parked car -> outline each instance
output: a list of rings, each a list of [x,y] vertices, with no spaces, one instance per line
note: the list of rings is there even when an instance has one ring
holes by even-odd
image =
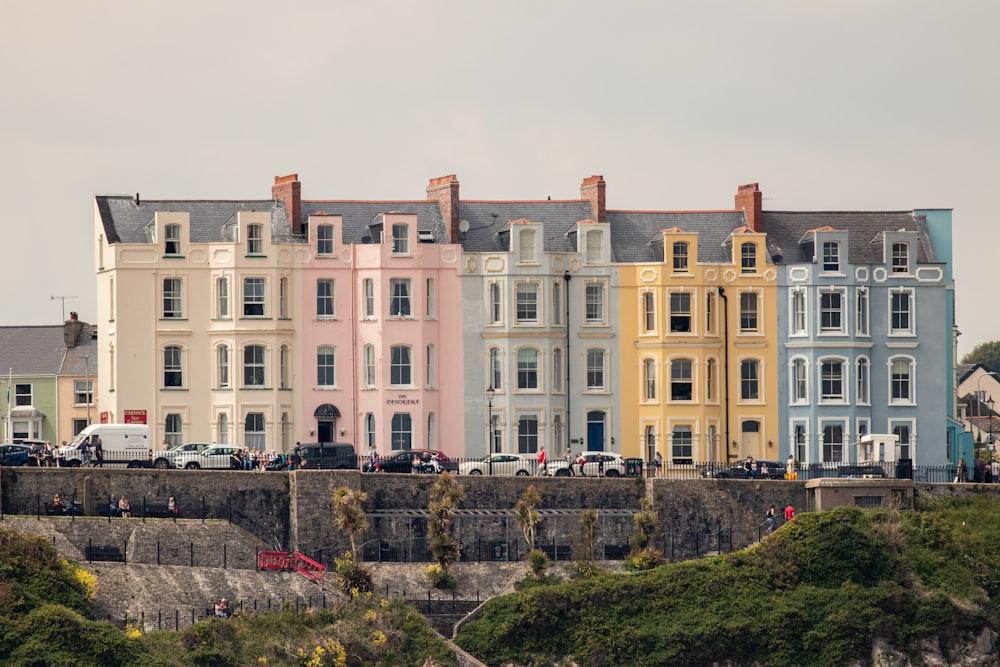
[[[512,476],[526,476],[534,474],[537,463],[534,459],[517,454],[494,454],[482,460],[476,460],[464,461],[458,465],[458,474]]]
[[[166,450],[154,452],[153,457],[153,467],[161,469],[166,469],[178,467],[174,465],[174,460],[179,454],[186,453],[195,453],[200,452],[211,446],[214,443],[196,442],[189,442],[175,445]]]
[[[582,452],[585,461],[583,470],[584,476],[599,476],[599,463],[603,458],[603,476],[608,477],[617,477],[624,476],[626,472],[626,463],[620,454],[611,452],[591,451]],[[547,474],[557,476],[580,475],[580,467],[577,461],[579,454],[573,462],[572,472],[564,457],[547,461]]]
[[[746,472],[743,461],[727,466],[720,464],[716,467],[711,464],[702,470],[701,477],[706,478],[714,478],[723,479],[727,478],[738,479],[746,479]],[[756,464],[756,479],[784,479],[786,468],[783,462],[757,459]]]
[[[217,469],[228,470],[233,468],[233,453],[244,448],[233,445],[212,445],[199,452],[195,451],[180,452],[174,457],[173,462],[175,468],[194,469]]]
[[[300,469],[358,469],[358,460],[354,446],[348,443],[306,443],[298,445],[299,453],[301,460]],[[286,459],[291,456],[291,452],[285,455]]]
[[[20,444],[4,444],[0,446],[0,465],[5,466],[20,466],[27,465],[29,460],[28,456],[31,449],[31,446]]]
[[[458,472],[458,465],[442,452],[438,450],[420,449],[410,449],[395,452],[381,459],[380,464],[381,471],[395,473],[426,472],[433,472],[429,470],[414,470],[412,465],[414,456],[418,457],[420,461],[430,460],[433,455],[437,455],[439,465],[442,471],[447,470],[453,473]]]

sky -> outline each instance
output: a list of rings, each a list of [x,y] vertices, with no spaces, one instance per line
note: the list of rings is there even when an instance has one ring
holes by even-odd
[[[609,209],[684,210],[731,209],[738,184],[759,182],[766,210],[873,210],[952,209],[959,354],[1000,336],[990,251],[1000,240],[1000,223],[991,205],[1000,180],[1000,3],[990,0],[839,0],[673,1],[509,0],[504,2],[368,0],[110,2],[101,1],[3,0],[0,8],[0,193],[3,203],[0,261],[8,287],[0,298],[0,326],[60,323],[71,310],[96,323],[94,195],[140,193],[143,199],[264,199],[276,175],[298,173],[305,199],[423,199],[429,179],[455,173],[464,199],[576,199],[585,176],[604,175]]]

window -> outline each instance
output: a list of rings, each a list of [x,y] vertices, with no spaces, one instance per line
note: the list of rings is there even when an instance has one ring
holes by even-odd
[[[289,317],[288,305],[289,297],[289,283],[288,278],[282,277],[279,281],[279,318],[286,319]]]
[[[435,385],[435,357],[434,352],[435,350],[433,345],[427,345],[425,350],[426,358],[426,386],[432,389]]]
[[[392,252],[395,255],[405,255],[409,253],[409,242],[408,233],[409,225],[401,223],[392,224],[392,237],[393,241]]]
[[[792,334],[807,334],[806,319],[806,296],[804,290],[795,290],[791,292],[791,306]]]
[[[392,415],[391,426],[391,441],[393,450],[407,450],[412,448],[413,439],[412,434],[412,416],[408,413],[396,413]]]
[[[562,286],[561,282],[558,279],[552,282],[552,323],[555,325],[563,325]]]
[[[806,462],[806,449],[807,439],[806,428],[804,424],[798,423],[793,426],[793,439],[795,451],[795,460],[799,462],[800,464]]]
[[[840,401],[844,400],[844,383],[843,362],[840,360],[823,360],[820,365],[821,371],[821,392],[820,396],[822,401]]]
[[[675,242],[673,245],[673,272],[687,272],[688,268],[688,242]]]
[[[856,327],[858,336],[869,336],[869,309],[868,290],[865,288],[858,288],[857,293],[857,302]]]
[[[411,318],[410,295],[411,292],[409,279],[401,279],[395,278],[390,280],[390,288],[392,294],[390,304],[390,317],[397,318]]]
[[[535,250],[534,246],[535,234],[534,230],[521,230],[518,237],[519,241],[519,259],[520,263],[535,262]]]
[[[598,231],[591,231],[586,234],[586,263],[591,264],[600,263],[602,258],[602,232]]]
[[[498,453],[502,451],[503,443],[503,433],[500,427],[500,416],[496,414],[493,414],[490,423],[490,439],[492,447],[491,451],[494,453]]]
[[[585,284],[585,322],[595,324],[604,323],[604,283],[590,282]]]
[[[227,278],[222,277],[217,280],[217,316],[221,319],[227,319],[230,317],[229,310],[229,286]]]
[[[652,292],[645,292],[643,295],[643,326],[644,332],[649,333],[655,332],[656,329],[655,324],[656,315],[655,310],[655,294]]]
[[[331,346],[320,346],[317,351],[317,385],[323,387],[332,387],[336,386],[336,381],[335,348]]]
[[[365,413],[365,444],[367,449],[375,445],[376,441],[376,427],[375,418],[373,413]]]
[[[169,224],[164,226],[165,248],[165,254],[170,255],[179,255],[181,251],[181,226],[177,224]]]
[[[647,358],[643,362],[643,397],[645,401],[655,401],[657,396],[656,387],[656,359]]]
[[[489,349],[489,375],[490,381],[489,385],[496,391],[502,391],[502,376],[501,353],[499,348],[494,347]]]
[[[644,429],[644,440],[646,447],[646,457],[647,461],[653,461],[657,453],[655,427],[652,425],[646,425]],[[657,474],[655,470],[653,474]]]
[[[823,428],[823,462],[841,462],[843,459],[843,424],[826,424]]]
[[[15,406],[29,406],[33,404],[32,399],[32,385],[27,383],[17,383],[14,388],[15,392],[14,402]]]
[[[690,426],[684,425],[675,426],[671,435],[671,463],[675,465],[691,465],[693,462],[693,435]]]
[[[334,290],[335,284],[333,279],[319,279],[317,282],[317,309],[316,313],[318,318],[334,319],[336,315],[335,308],[335,294]]]
[[[693,400],[693,366],[691,361],[687,359],[675,359],[670,362],[671,386],[671,401],[689,401]]]
[[[165,278],[163,281],[163,318],[168,319],[182,318],[181,278]]]
[[[244,438],[244,443],[247,448],[261,450],[266,449],[264,413],[252,412],[247,414],[245,419]]]
[[[742,360],[740,366],[741,400],[758,400],[760,396],[759,379],[759,362],[756,360]]]
[[[364,318],[369,319],[373,319],[375,316],[375,302],[374,281],[370,277],[363,280],[363,298]]]
[[[263,252],[263,225],[259,224],[247,224],[247,255],[261,255]]]
[[[364,373],[363,386],[366,388],[374,388],[376,383],[375,380],[375,350],[373,344],[366,344],[364,347]]]
[[[394,386],[408,386],[412,385],[412,372],[411,347],[404,345],[396,345],[391,347],[390,384]]]
[[[741,272],[745,274],[750,273],[755,273],[757,268],[756,253],[756,245],[750,242],[741,244]]]
[[[437,444],[436,432],[435,413],[432,412],[427,415],[427,439],[426,443],[428,447],[433,447]]]
[[[229,349],[228,345],[222,344],[217,349],[217,388],[230,388],[230,370]]]
[[[165,439],[171,446],[183,443],[182,430],[182,422],[181,415],[174,413],[166,414],[164,429]]]
[[[740,292],[740,329],[741,333],[752,333],[758,331],[758,295],[753,292]]]
[[[319,225],[317,228],[317,255],[332,255],[334,252],[334,225]]]
[[[521,390],[538,389],[538,353],[536,349],[530,348],[522,348],[517,351],[517,388]]]
[[[263,386],[265,383],[265,350],[263,346],[257,345],[249,345],[244,348],[244,386]]]
[[[825,241],[822,246],[823,260],[823,271],[839,271],[840,267],[839,250],[839,243],[834,241]]]
[[[807,386],[807,365],[804,359],[799,358],[794,360],[793,365],[793,388],[792,403],[805,403],[808,401]]]
[[[715,391],[717,363],[715,359],[708,359],[706,363],[706,392],[705,396],[707,401],[716,401]]]
[[[908,261],[909,251],[908,244],[900,242],[892,243],[891,250],[891,272],[895,274],[898,273],[908,273],[909,269],[909,259]]]
[[[263,278],[244,278],[244,317],[264,317],[265,289],[265,282]]]
[[[894,424],[891,431],[898,437],[898,456],[897,460],[901,458],[910,458],[911,430],[909,424]]]
[[[435,284],[433,278],[427,278],[425,282],[426,293],[425,294],[425,317],[428,319],[435,319],[436,315],[435,302]]]
[[[516,286],[516,319],[517,323],[534,323],[538,322],[538,286],[534,283],[518,283]]]
[[[671,332],[676,333],[685,332],[689,333],[692,329],[691,306],[691,294],[685,293],[672,293],[670,296],[670,328]]]
[[[603,349],[592,348],[587,350],[587,365],[586,386],[588,390],[597,390],[605,388],[605,353]]]
[[[552,421],[552,452],[555,453],[561,452],[565,447],[564,431],[563,422],[563,418],[561,414],[554,414]]]
[[[520,415],[518,422],[518,452],[522,454],[531,454],[537,452],[539,443],[538,418],[536,415]]]
[[[843,296],[840,291],[822,290],[820,293],[820,328],[821,332],[843,332]]]
[[[287,345],[282,345],[279,354],[279,387],[284,389],[289,387],[288,381],[289,359],[289,349]]]
[[[555,393],[563,393],[563,357],[561,348],[555,348],[553,351],[552,378],[552,391]]]
[[[164,387],[183,387],[182,364],[182,349],[178,346],[166,346],[164,349]]]
[[[912,403],[912,368],[910,359],[902,357],[892,358],[890,365],[891,371],[891,403]]]
[[[908,290],[891,290],[890,295],[890,335],[913,334],[911,313],[912,307],[912,293]]]
[[[500,282],[491,282],[488,287],[489,295],[489,311],[488,315],[490,324],[498,324],[502,323],[502,301],[501,297],[502,293]]]
[[[706,296],[705,311],[705,331],[709,334],[716,334],[715,315],[716,292],[708,292]]]
[[[218,418],[217,428],[218,428],[217,442],[224,445],[229,443],[229,417],[225,414],[221,414]]]
[[[857,371],[857,402],[860,404],[870,404],[869,386],[870,378],[870,365],[867,358],[861,357],[856,361]]]
[[[93,405],[93,380],[74,380],[74,405]]]

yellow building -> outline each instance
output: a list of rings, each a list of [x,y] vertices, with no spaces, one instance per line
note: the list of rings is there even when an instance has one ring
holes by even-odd
[[[759,231],[761,195],[755,185],[741,187],[737,195],[737,211],[609,213],[620,273],[620,290],[622,455],[652,460],[659,452],[666,470],[709,462],[734,462],[749,455],[761,459],[778,458],[777,273],[767,251],[765,234]]]

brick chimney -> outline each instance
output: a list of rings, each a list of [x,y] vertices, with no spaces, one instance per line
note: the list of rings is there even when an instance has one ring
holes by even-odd
[[[78,316],[76,312],[71,312],[69,319],[64,322],[64,344],[66,348],[73,348],[77,346],[80,334],[84,326],[83,323],[78,320]]]
[[[285,176],[276,176],[272,190],[272,196],[275,200],[279,200],[284,204],[287,216],[293,232],[297,234],[302,233],[301,206],[301,184],[296,173]]]
[[[606,210],[606,183],[601,175],[593,175],[584,179],[581,185],[581,197],[590,202],[592,209],[592,218],[597,222],[603,223],[607,221]]]
[[[441,209],[442,215],[447,226],[450,242],[454,244],[459,243],[459,182],[456,175],[453,174],[431,179],[426,190],[428,200],[437,201]]]
[[[747,221],[747,225],[753,232],[762,232],[762,193],[759,188],[757,183],[750,183],[752,184],[740,185],[735,196],[735,209],[744,213]]]

